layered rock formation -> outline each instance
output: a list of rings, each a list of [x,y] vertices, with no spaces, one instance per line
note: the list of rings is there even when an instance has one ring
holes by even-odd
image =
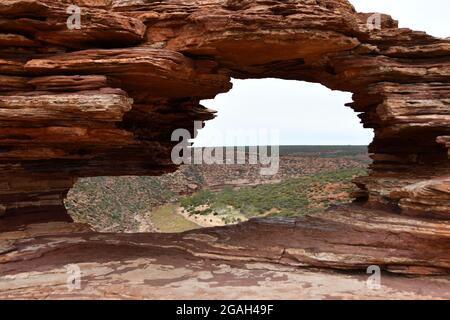
[[[87,226],[64,222],[37,224],[15,231],[0,234],[0,298],[61,298],[194,299],[231,299],[304,299],[347,298],[382,299],[445,299],[450,297],[450,278],[446,275],[450,266],[448,255],[450,245],[448,239],[450,235],[450,224],[446,222],[404,217],[378,210],[372,211],[354,206],[331,211],[312,217],[276,220],[255,219],[237,226],[197,230],[181,234],[102,234],[90,232]],[[368,275],[366,271],[368,265],[380,266],[382,270],[380,288],[367,286]],[[67,284],[75,264],[80,274],[80,287],[68,290]],[[409,274],[405,278],[397,274]],[[396,277],[388,274],[395,271]]]
[[[193,120],[208,120],[214,115],[199,105],[199,101],[230,89],[230,77],[247,78],[273,77],[318,82],[335,89],[354,92],[354,102],[349,105],[361,115],[364,126],[376,129],[376,137],[371,146],[374,162],[370,176],[357,182],[371,202],[399,204],[404,210],[416,210],[445,217],[450,210],[448,140],[450,118],[448,92],[450,42],[406,29],[398,29],[396,21],[385,15],[380,16],[380,30],[369,28],[367,14],[356,13],[347,1],[141,1],[74,1],[81,9],[81,29],[68,29],[68,2],[45,0],[2,1],[0,31],[1,130],[2,206],[6,212],[51,204],[58,206],[74,178],[82,176],[140,174],[157,174],[174,170],[168,155],[172,145],[170,135],[174,128],[191,128]],[[40,180],[47,180],[33,189],[27,179]]]
[[[450,219],[450,97],[450,41],[407,29],[399,29],[395,20],[388,16],[357,13],[347,0],[312,0],[308,1],[280,0],[167,0],[159,1],[133,0],[3,0],[0,4],[0,184],[0,231],[11,230],[27,223],[68,220],[62,200],[77,177],[111,175],[155,175],[177,170],[170,159],[172,131],[176,128],[193,129],[193,121],[213,119],[214,113],[198,103],[230,89],[230,78],[259,78],[272,77],[322,83],[329,88],[353,92],[353,102],[348,105],[360,114],[364,127],[375,128],[375,138],[370,148],[374,162],[369,175],[355,181],[362,191],[356,196],[374,206],[386,205],[403,214],[446,220]],[[437,232],[435,242],[443,246],[431,267],[449,270],[448,234]],[[81,9],[80,29],[69,29],[67,7],[76,3]],[[374,18],[380,17],[379,29],[366,23]],[[413,259],[405,264],[420,265]]]

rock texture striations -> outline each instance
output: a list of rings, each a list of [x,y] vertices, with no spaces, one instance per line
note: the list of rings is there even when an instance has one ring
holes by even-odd
[[[373,160],[369,175],[355,181],[361,190],[356,196],[366,202],[366,206],[393,208],[397,213],[410,216],[413,225],[422,218],[433,218],[443,222],[450,219],[450,41],[433,37],[421,32],[398,28],[397,22],[387,15],[379,15],[379,29],[367,24],[375,16],[356,12],[348,0],[313,0],[309,1],[281,0],[168,0],[158,1],[136,0],[3,0],[0,4],[0,194],[0,231],[12,230],[26,224],[69,220],[62,201],[77,177],[113,175],[156,175],[177,170],[170,159],[172,131],[176,128],[193,129],[193,120],[211,120],[215,113],[201,106],[199,102],[231,89],[230,78],[261,78],[272,77],[321,83],[329,88],[352,92],[354,101],[348,105],[359,113],[365,127],[375,128],[375,138],[370,147]],[[435,224],[430,224],[435,243],[443,248],[428,258],[432,269],[449,270],[449,236]],[[71,3],[81,7],[81,29],[69,29],[67,8]],[[423,270],[418,260],[411,259],[401,264],[418,266],[415,270]],[[374,247],[386,245],[374,242]]]
[[[69,298],[184,299],[346,299],[449,299],[450,278],[445,273],[450,268],[448,239],[450,226],[447,222],[404,217],[376,210],[370,211],[355,207],[348,207],[311,217],[279,220],[253,220],[236,226],[197,230],[179,234],[101,234],[90,231],[86,226],[73,223],[61,222],[31,225],[18,231],[1,233],[0,238],[0,298],[21,298],[25,297],[59,299]],[[376,289],[366,285],[368,277],[366,271],[368,265],[377,265],[382,268],[381,287]],[[73,264],[81,268],[80,288],[68,290],[67,279],[75,274],[68,272]]]
[[[1,195],[2,211],[22,211],[49,205],[61,206],[61,200],[75,177],[86,176],[136,174],[149,175],[175,170],[168,156],[171,148],[170,135],[174,128],[191,128],[193,120],[209,120],[214,114],[201,106],[198,102],[230,89],[230,77],[245,78],[273,77],[323,83],[330,88],[354,92],[354,102],[349,105],[358,112],[365,126],[376,129],[376,137],[371,146],[374,162],[369,176],[357,182],[370,202],[397,204],[406,211],[420,211],[426,214],[447,217],[450,210],[448,144],[450,131],[449,86],[450,68],[449,64],[450,42],[407,29],[399,29],[395,20],[380,14],[380,29],[371,27],[367,22],[370,15],[357,13],[347,1],[199,1],[175,0],[158,2],[137,0],[73,1],[81,7],[81,28],[69,30],[67,8],[72,1],[33,0],[5,0],[0,6],[0,159],[2,168]],[[35,190],[29,180],[36,181]]]

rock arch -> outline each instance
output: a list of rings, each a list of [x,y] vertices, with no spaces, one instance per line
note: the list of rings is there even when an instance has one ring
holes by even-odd
[[[450,41],[407,29],[399,29],[397,22],[387,15],[380,15],[380,28],[372,28],[366,23],[372,14],[358,13],[347,0],[274,1],[166,0],[157,2],[140,0],[74,0],[81,8],[81,29],[68,30],[66,5],[56,0],[4,0],[0,5],[0,195],[1,232],[22,224],[66,219],[63,199],[77,177],[109,175],[156,175],[176,170],[170,159],[170,135],[174,128],[190,128],[193,121],[213,119],[214,114],[200,105],[199,101],[230,90],[230,77],[243,79],[272,77],[317,82],[333,89],[352,92],[354,102],[348,105],[360,114],[364,127],[375,128],[375,138],[370,148],[374,162],[368,176],[355,181],[361,189],[357,197],[366,199],[366,207],[377,208],[370,212],[371,227],[380,230],[386,227],[376,226],[382,207],[392,208],[406,221],[405,215],[446,220],[450,219]],[[417,237],[428,237],[419,246],[437,244],[439,255],[428,264],[413,254],[394,269],[403,271],[407,264],[411,273],[420,273],[426,266],[430,270],[449,270],[448,223],[420,220],[424,228]],[[389,265],[387,261],[365,252],[366,258],[354,263],[334,262],[316,264],[343,268],[359,266],[370,260]],[[415,241],[412,235],[403,235],[409,244]],[[402,231],[393,221],[391,229]]]

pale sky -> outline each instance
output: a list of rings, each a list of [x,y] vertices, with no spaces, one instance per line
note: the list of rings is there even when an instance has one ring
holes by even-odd
[[[205,100],[201,103],[211,109],[218,110],[217,118],[208,122],[195,141],[195,146],[208,146],[229,145],[234,143],[227,143],[223,135],[227,132],[237,130],[243,130],[247,132],[265,129],[278,131],[280,145],[367,145],[372,141],[373,135],[372,130],[363,128],[355,112],[343,104],[351,101],[351,93],[333,91],[319,84],[273,79],[261,79],[257,80],[233,80],[233,89],[227,93],[218,95],[214,100]],[[437,37],[450,37],[450,0],[349,0],[359,12],[380,12],[390,14],[394,19],[399,20],[400,27],[405,27],[426,32]]]

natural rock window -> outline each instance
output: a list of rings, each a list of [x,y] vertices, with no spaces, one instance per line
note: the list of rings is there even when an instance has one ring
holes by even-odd
[[[346,92],[331,90],[320,84],[300,81],[269,78],[265,79],[232,80],[233,87],[229,92],[220,94],[214,99],[200,102],[208,108],[218,112],[216,118],[207,122],[204,129],[200,130],[194,146],[238,145],[250,145],[249,138],[242,142],[228,143],[221,138],[229,131],[232,135],[234,130],[240,130],[245,135],[248,131],[262,128],[267,130],[274,129],[279,132],[280,145],[369,145],[373,139],[373,130],[364,128],[358,115],[350,108],[344,106],[352,101],[352,93]],[[214,134],[218,134],[218,138],[214,140]]]
[[[358,176],[365,176],[370,163],[367,148],[373,137],[372,130],[363,128],[356,113],[343,105],[351,101],[351,94],[332,90],[318,84],[274,79],[234,80],[231,92],[218,95],[215,99],[200,102],[210,109],[218,111],[214,120],[209,121],[194,140],[194,147],[220,147],[223,151],[222,164],[201,163],[181,166],[177,172],[159,177],[109,177],[87,178],[79,180],[69,194],[66,203],[69,213],[78,222],[88,223],[98,231],[135,232],[179,232],[204,227],[222,226],[243,222],[255,217],[299,217],[326,209],[330,206],[352,202],[358,194],[358,189],[350,182]],[[263,146],[270,142],[270,130],[278,130],[276,143],[280,145],[280,160],[275,174],[264,176],[259,170],[267,165],[259,163],[251,164],[249,159],[252,143]],[[233,147],[234,163],[227,164],[227,150],[223,146]],[[259,141],[258,131],[265,128],[264,141]],[[244,164],[237,163],[237,157],[242,157]]]
[[[450,100],[450,40],[401,27],[390,15],[378,14],[376,28],[367,23],[374,13],[359,13],[348,0],[293,1],[281,0],[166,0],[162,1],[118,0],[103,1],[91,0],[1,0],[0,8],[0,296],[8,298],[37,297],[132,297],[161,298],[161,283],[168,284],[165,271],[175,270],[163,295],[184,299],[192,298],[192,292],[200,292],[206,297],[236,298],[237,294],[227,286],[217,286],[223,275],[233,269],[231,283],[241,275],[247,275],[255,284],[263,280],[268,291],[252,287],[255,296],[269,298],[281,281],[288,291],[284,297],[296,299],[298,284],[306,279],[304,268],[326,268],[328,272],[312,271],[334,283],[337,297],[359,296],[362,291],[350,284],[366,285],[355,276],[345,278],[338,271],[366,272],[368,266],[375,265],[385,272],[396,274],[387,290],[364,292],[363,298],[408,297],[410,292],[419,298],[448,296],[450,264]],[[331,89],[352,93],[351,108],[360,115],[365,128],[374,129],[374,138],[369,148],[373,160],[367,175],[356,179],[358,204],[340,205],[311,216],[275,220],[257,219],[227,227],[200,229],[180,234],[146,234],[97,233],[85,225],[72,223],[62,202],[78,178],[113,176],[159,176],[180,169],[171,160],[171,134],[176,127],[193,131],[193,122],[211,120],[215,115],[199,102],[230,90],[232,79],[257,79],[272,78],[319,83]],[[73,292],[67,292],[65,265],[78,263],[89,280],[88,285]],[[67,2],[82,4],[81,29],[68,30]],[[436,280],[424,276],[419,289],[415,280],[404,275],[436,275]],[[276,280],[256,275],[277,268]],[[311,287],[321,293],[322,282]],[[281,276],[286,266],[290,276]],[[330,297],[319,293],[319,298]]]

